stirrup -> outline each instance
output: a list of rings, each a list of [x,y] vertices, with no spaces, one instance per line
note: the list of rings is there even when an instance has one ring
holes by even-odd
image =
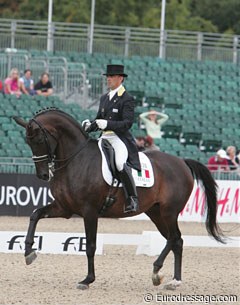
[[[128,204],[125,208],[124,213],[137,212],[139,209],[138,197],[134,196],[130,196],[127,200]]]

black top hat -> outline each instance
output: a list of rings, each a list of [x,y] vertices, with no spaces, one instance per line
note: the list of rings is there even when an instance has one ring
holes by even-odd
[[[107,69],[106,73],[103,73],[103,75],[111,76],[116,75],[120,75],[125,77],[129,76],[128,75],[124,73],[124,67],[125,66],[121,65],[109,64],[111,65],[107,65]]]

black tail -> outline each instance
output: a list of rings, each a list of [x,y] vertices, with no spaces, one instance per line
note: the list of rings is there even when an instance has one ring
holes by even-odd
[[[207,205],[207,214],[206,221],[205,225],[208,232],[216,240],[219,242],[225,243],[223,239],[224,236],[216,221],[217,213],[217,185],[210,172],[206,166],[199,162],[194,160],[189,159],[185,159],[184,161],[191,170],[193,175],[196,179],[197,181],[201,180],[203,184],[205,190]]]

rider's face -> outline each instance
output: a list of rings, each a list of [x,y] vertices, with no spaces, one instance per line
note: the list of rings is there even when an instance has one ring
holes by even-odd
[[[113,90],[120,86],[120,84],[121,84],[123,80],[123,76],[117,75],[107,75],[107,85],[109,89]]]

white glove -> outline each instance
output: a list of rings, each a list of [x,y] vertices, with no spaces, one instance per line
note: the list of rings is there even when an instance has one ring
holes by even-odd
[[[91,124],[90,120],[89,119],[85,119],[87,120],[82,121],[82,125],[85,131],[88,129]]]
[[[103,130],[107,127],[107,120],[102,119],[98,119],[97,121],[96,119],[96,123],[99,128]]]

